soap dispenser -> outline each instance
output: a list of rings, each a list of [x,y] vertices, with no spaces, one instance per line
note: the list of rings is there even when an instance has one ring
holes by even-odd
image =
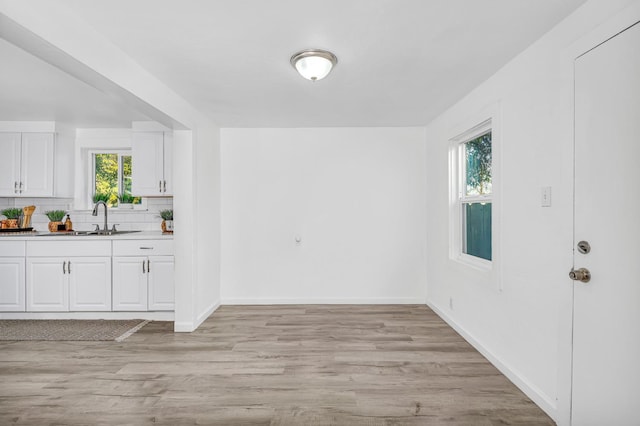
[[[67,214],[65,222],[65,231],[72,231],[73,229],[72,225],[72,221],[70,220],[70,216]]]

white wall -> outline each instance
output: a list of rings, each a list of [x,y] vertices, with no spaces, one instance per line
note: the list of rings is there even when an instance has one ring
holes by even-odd
[[[424,128],[314,128],[310,129],[222,129],[222,303],[425,303],[425,260],[424,255],[425,197]],[[295,236],[300,236],[301,243],[296,245]]]
[[[175,221],[174,248],[177,255],[175,260],[176,280],[175,331],[188,332],[195,330],[220,304],[220,129],[214,126],[203,122],[192,130],[174,130],[174,145],[173,170],[174,188],[181,188],[174,191],[174,215]]]
[[[197,267],[198,273],[194,324],[198,325],[208,317],[220,304],[221,217],[220,152],[220,129],[213,126],[202,126],[196,131],[199,142],[197,147],[196,166],[198,171],[197,176],[197,208],[196,227],[198,236],[197,257]]]
[[[561,424],[569,421],[570,374],[571,284],[566,275],[572,266],[573,104],[573,61],[576,56],[625,27],[634,17],[625,11],[615,15],[627,4],[640,2],[620,1],[590,1],[483,84],[427,126],[427,197],[430,203],[427,232],[428,285],[427,302],[482,351],[536,402]],[[498,247],[497,274],[482,273],[449,259],[449,209],[448,140],[456,135],[459,127],[488,106],[498,103],[501,110],[501,179],[496,188],[500,202],[495,203],[502,220],[497,224],[502,238],[494,242]],[[542,186],[552,186],[552,208],[540,207]],[[601,27],[595,28],[613,15],[617,16]],[[453,310],[448,306],[453,298]]]

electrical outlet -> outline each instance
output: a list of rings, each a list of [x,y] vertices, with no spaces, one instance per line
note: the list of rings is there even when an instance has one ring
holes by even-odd
[[[453,299],[451,296],[449,299],[449,306],[450,310],[453,310],[454,309],[453,304]]]

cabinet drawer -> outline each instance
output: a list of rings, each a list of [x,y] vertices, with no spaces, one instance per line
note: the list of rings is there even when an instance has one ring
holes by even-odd
[[[144,256],[165,255],[169,256],[173,255],[173,240],[113,240],[113,256]]]
[[[27,256],[36,257],[59,256],[71,257],[74,256],[78,257],[97,256],[111,256],[111,241],[81,241],[75,240],[73,241],[27,241],[26,251]]]
[[[0,257],[25,257],[26,247],[25,241],[4,241],[0,239]]]

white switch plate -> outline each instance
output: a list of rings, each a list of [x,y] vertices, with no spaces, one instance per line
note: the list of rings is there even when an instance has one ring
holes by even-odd
[[[541,194],[541,206],[544,207],[551,207],[551,188],[552,187],[548,186],[546,187],[542,187]]]

